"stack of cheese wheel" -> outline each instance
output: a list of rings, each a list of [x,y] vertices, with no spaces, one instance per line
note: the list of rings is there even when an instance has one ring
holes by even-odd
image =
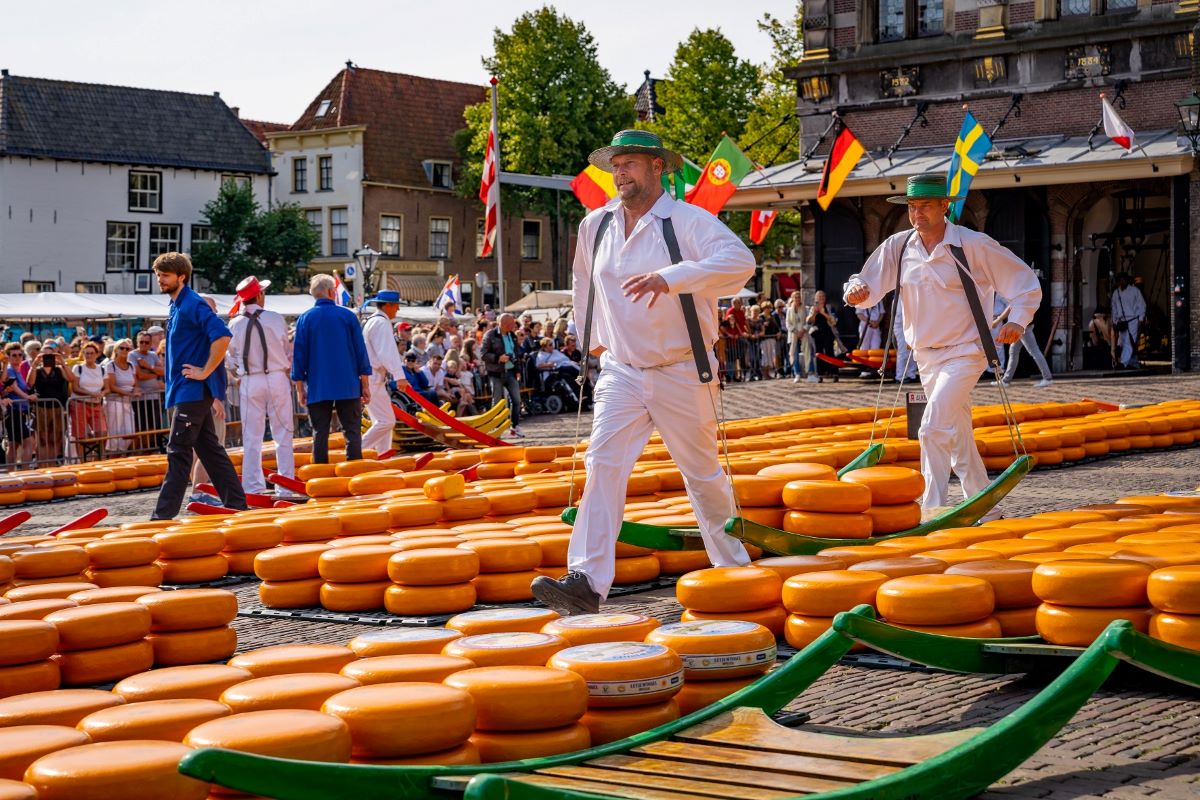
[[[789,511],[784,516],[784,530],[805,535],[832,538],[859,539],[870,538],[872,531],[871,517],[866,513],[871,506],[871,490],[865,485],[841,481],[797,480],[786,484],[781,495]]]
[[[146,607],[136,602],[120,602],[89,605],[62,609],[46,615],[45,620],[58,628],[59,652],[53,658],[60,668],[63,686],[86,686],[112,682],[149,669],[154,662],[154,649],[146,637],[150,632],[152,619]]]
[[[0,555],[0,598],[12,587],[12,582],[15,575],[15,566],[11,558],[7,555]]]
[[[99,798],[118,797],[128,800],[149,800],[169,797],[175,800],[204,800],[209,794],[209,784],[181,774],[178,770],[178,761],[192,749],[175,741],[130,740],[97,742],[67,748],[41,756],[28,767],[23,779],[41,800],[95,800]]]
[[[1138,631],[1147,632],[1151,615],[1148,607],[1147,584],[1151,569],[1138,561],[1110,559],[1056,561],[1037,565],[1032,576],[1032,590],[1042,602],[1036,614],[1037,632],[1049,643],[1084,647],[1090,644],[1111,621],[1118,619],[1128,619]]]
[[[109,469],[101,467],[81,469],[75,470],[76,478],[80,494],[90,495],[103,494],[109,494],[116,491],[113,472]]]
[[[478,479],[509,479],[515,476],[517,463],[524,460],[524,448],[509,446],[488,447],[479,451],[480,462],[476,469]]]
[[[164,584],[175,585],[206,582],[218,580],[228,574],[229,563],[220,553],[225,545],[225,536],[217,528],[194,525],[180,525],[166,530],[153,536],[160,549],[158,564],[162,568]]]
[[[850,471],[843,477],[844,482],[862,484],[871,490],[871,506],[866,512],[871,519],[873,536],[885,535],[913,528],[921,523],[921,507],[916,501],[923,494],[925,486],[924,478],[920,472],[911,468],[890,465],[869,467]]]
[[[659,726],[679,717],[681,711],[673,699],[683,686],[684,664],[677,652],[662,644],[645,642],[618,641],[583,644],[564,649],[548,661],[547,666],[576,673],[585,680],[588,692],[587,711],[580,722],[590,733],[593,744],[601,744]]]
[[[889,579],[888,574],[866,570],[836,569],[795,574],[784,581],[782,589],[782,602],[789,615],[785,624],[785,637],[788,643],[798,649],[804,648],[831,627],[834,615],[862,604],[874,605],[878,588]]]
[[[557,472],[562,470],[562,466],[554,461],[559,457],[558,446],[528,446],[523,449],[523,460],[516,462],[514,469],[516,475],[529,475],[547,472]]]
[[[328,544],[316,542],[298,544],[287,544],[259,553],[254,560],[255,575],[263,580],[258,589],[259,597],[264,606],[277,609],[312,608],[321,606],[321,588],[324,581],[319,574],[319,558],[329,548]]]
[[[14,567],[14,584],[18,587],[52,583],[84,582],[84,572],[89,565],[89,557],[83,547],[67,544],[48,547],[34,547],[19,550],[11,554]]]
[[[446,644],[442,650],[442,654],[468,659],[479,666],[543,665],[554,655],[568,646],[562,637],[538,632],[518,631],[465,635]]]
[[[4,787],[8,781],[21,781],[27,768],[40,757],[64,749],[90,743],[91,739],[87,734],[75,728],[64,725],[15,725],[0,729],[0,787]],[[14,796],[5,794],[0,790],[0,799],[13,800]],[[36,800],[36,793],[29,795],[32,800]]]
[[[58,650],[58,632],[53,624],[40,620],[13,620],[0,620],[0,698],[30,692],[57,689],[60,683],[59,666],[50,658]]]
[[[1149,632],[1154,637],[1179,646],[1200,650],[1200,565],[1184,565],[1155,570],[1148,579],[1147,589],[1149,601],[1156,611],[1150,623]]]
[[[246,575],[254,575],[254,560],[256,555],[281,544],[283,537],[282,527],[270,520],[249,518],[243,521],[236,515],[229,520],[229,526],[218,529],[223,533],[225,540],[221,554],[229,564],[229,574]]]
[[[158,586],[163,580],[163,570],[156,562],[160,554],[160,548],[157,542],[150,538],[147,530],[146,538],[102,539],[88,543],[84,546],[89,558],[89,566],[85,573],[86,579],[100,587],[135,586]]]
[[[623,586],[645,583],[657,579],[662,571],[661,563],[655,551],[633,545],[618,542],[614,564],[614,585]]]
[[[351,735],[347,724],[335,716],[307,709],[273,709],[233,714],[203,723],[192,729],[184,739],[184,744],[197,748],[206,747],[221,748],[279,758],[331,762],[348,762],[351,754]]]
[[[523,534],[538,544],[541,550],[541,559],[537,569],[537,573],[559,580],[567,574],[568,552],[572,527],[561,522],[522,525],[514,528],[514,533]],[[645,554],[650,554],[654,551],[644,550]]]
[[[138,598],[137,602],[149,610],[151,617],[151,632],[148,638],[153,648],[155,667],[170,667],[225,660],[232,656],[237,647],[237,635],[231,625],[238,608],[236,595],[229,590],[200,588],[148,594]]]
[[[319,553],[317,561],[318,573],[324,581],[319,590],[321,606],[329,610],[342,612],[378,610],[384,608],[384,594],[392,584],[388,576],[388,560],[397,551],[388,545],[366,544],[331,548]]]
[[[647,634],[646,641],[667,646],[680,655],[685,667],[685,684],[675,699],[682,714],[688,714],[721,699],[751,683],[774,665],[776,656],[775,634],[757,623],[733,619],[729,620],[701,620],[662,626]]]
[[[473,582],[480,574],[480,557],[474,550],[456,547],[425,548],[396,552],[395,547],[390,547],[391,553],[386,565],[386,573],[390,581],[384,595],[384,605],[388,612],[400,616],[415,617],[460,612],[472,607],[476,600],[476,587]]]
[[[878,588],[876,603],[879,612],[889,623],[909,629],[950,636],[974,638],[993,638],[1002,636],[1000,624],[992,615],[995,608],[995,597],[992,584],[983,579],[966,575],[944,574],[916,574],[890,579]]]
[[[1032,587],[1032,580],[1036,565],[1030,562],[1005,559],[964,562],[953,565],[946,569],[946,574],[973,577],[987,581],[992,586],[995,606],[992,615],[1000,625],[1001,637],[1037,636],[1036,618],[1039,600]]]
[[[626,613],[577,615],[550,620],[541,628],[541,632],[562,637],[571,646],[601,642],[637,641],[642,639],[661,624],[657,619],[642,614]]]
[[[756,475],[742,474],[733,474],[732,479],[733,490],[740,509],[740,516],[750,521],[778,529],[783,527],[785,511],[783,501],[783,488],[791,480],[798,479],[763,473],[773,467],[766,467]]]
[[[685,622],[697,620],[741,620],[759,623],[767,628],[776,636],[782,636],[787,614],[781,603],[782,580],[777,572],[762,566],[708,568],[688,573],[680,577],[676,586],[676,598],[685,610],[681,618]]]
[[[526,601],[532,599],[531,583],[540,575],[536,570],[541,561],[541,549],[537,542],[524,538],[489,538],[467,541],[457,546],[461,549],[470,550],[477,554],[479,561],[479,575],[471,581],[475,589],[477,601],[483,603],[500,603]]]
[[[353,760],[357,763],[392,764],[415,763],[407,760],[438,754],[447,761],[414,762],[419,763],[478,763],[478,756],[471,760],[472,751],[455,753],[466,745],[475,727],[476,715],[475,704],[468,691],[439,683],[414,681],[373,684],[350,689],[331,696],[322,705],[323,712],[345,724],[350,734]]]
[[[342,526],[339,517],[333,514],[314,512],[304,505],[296,507],[289,513],[274,518],[275,523],[279,525],[283,532],[283,544],[291,544],[328,541],[341,535]]]
[[[571,671],[542,666],[512,666],[508,667],[487,667],[457,672],[444,680],[444,684],[468,692],[474,701],[476,713],[475,730],[470,740],[481,762],[488,763],[549,756],[584,749],[597,743],[580,721],[588,707],[588,685],[581,676]]]

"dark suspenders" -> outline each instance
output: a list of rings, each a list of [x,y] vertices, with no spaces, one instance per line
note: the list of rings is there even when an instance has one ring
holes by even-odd
[[[267,343],[264,330],[259,317],[265,310],[260,308],[254,312],[245,315],[248,320],[243,352],[243,362],[244,374],[250,374],[249,357],[251,331],[256,329],[263,351],[263,374],[268,373],[268,354]]]

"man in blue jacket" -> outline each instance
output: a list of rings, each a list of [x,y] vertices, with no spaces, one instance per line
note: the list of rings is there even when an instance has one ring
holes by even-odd
[[[410,350],[404,356],[404,377],[409,383],[413,390],[430,402],[437,404],[438,400],[436,393],[433,389],[428,378],[418,365],[418,353]]]
[[[334,281],[331,275],[319,274],[311,278],[309,292],[316,300],[314,307],[299,316],[294,333],[291,378],[295,383],[299,402],[307,406],[313,430],[313,463],[328,463],[328,440],[332,416],[336,412],[344,433],[347,460],[362,459],[361,437],[362,407],[371,398],[368,383],[371,369],[364,338],[358,319],[353,311],[337,306],[334,301]]]
[[[171,297],[166,333],[165,366],[165,407],[174,409],[166,449],[168,466],[152,519],[173,519],[179,512],[191,471],[193,451],[207,472],[224,506],[240,510],[247,509],[246,499],[235,469],[216,433],[211,411],[215,400],[224,401],[226,386],[223,361],[231,336],[230,332],[208,305],[188,284],[193,273],[189,255],[170,251],[157,257],[153,266],[160,290]]]

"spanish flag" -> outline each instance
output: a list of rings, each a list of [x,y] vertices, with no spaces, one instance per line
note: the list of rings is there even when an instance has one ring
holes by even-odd
[[[602,206],[617,194],[612,174],[590,164],[569,183],[579,202],[590,210],[594,210]]]
[[[855,167],[865,150],[847,126],[842,128],[826,161],[816,198],[818,203],[823,210],[827,210],[834,198],[840,190],[849,174]]]

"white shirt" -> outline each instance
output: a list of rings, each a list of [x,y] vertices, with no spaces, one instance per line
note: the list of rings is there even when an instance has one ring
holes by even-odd
[[[440,368],[435,372],[431,369],[431,364],[427,364],[419,370],[424,374],[429,381],[431,387],[437,389],[444,388],[445,382],[446,372],[444,368]]]
[[[626,237],[624,214],[618,198],[587,215],[581,223],[573,268],[573,303],[581,330],[584,324],[597,226],[606,211],[614,214],[600,244],[595,267],[595,296],[590,347],[604,346],[617,361],[640,369],[680,362],[690,358],[691,346],[677,294],[690,291],[694,297],[704,341],[714,343],[718,335],[717,298],[735,294],[755,272],[755,257],[732,231],[709,212],[690,204],[678,202],[664,193]],[[668,283],[669,292],[659,298],[650,309],[645,295],[636,303],[625,297],[620,285],[632,276],[655,271]],[[670,216],[684,261],[673,266],[662,233],[661,220]]]
[[[363,325],[363,333],[369,360],[376,378],[385,377],[384,373],[389,373],[395,378],[403,378],[403,363],[393,334],[392,321],[381,311],[376,310]]]
[[[964,355],[981,350],[978,329],[971,314],[949,245],[961,246],[966,256],[966,266],[975,282],[984,312],[994,306],[994,294],[998,292],[1011,300],[1012,309],[1008,321],[1024,327],[1029,325],[1041,301],[1042,292],[1035,273],[1010,251],[989,236],[948,222],[942,242],[927,253],[920,237],[907,230],[891,235],[869,257],[861,272],[852,276],[845,286],[846,292],[858,286],[867,286],[870,295],[856,307],[862,308],[874,305],[896,287],[896,265],[904,247],[900,299],[904,308],[903,325],[905,340],[915,350],[957,347]]]
[[[1146,314],[1146,305],[1143,295],[1137,287],[1131,284],[1122,289],[1118,288],[1113,291],[1111,301],[1111,316],[1114,321],[1126,321],[1139,320]]]
[[[288,337],[288,326],[282,315],[254,304],[246,304],[241,312],[229,322],[231,336],[225,359],[226,364],[240,377],[247,374],[246,365],[248,359],[249,373],[260,374],[267,372],[290,372],[292,347]],[[257,331],[250,324],[249,314],[262,310],[258,320],[262,327],[267,349],[265,368],[262,342]]]
[[[535,360],[536,366],[540,369],[549,363],[553,368],[568,367],[578,370],[579,366],[559,350],[553,349],[549,351],[539,350]]]

